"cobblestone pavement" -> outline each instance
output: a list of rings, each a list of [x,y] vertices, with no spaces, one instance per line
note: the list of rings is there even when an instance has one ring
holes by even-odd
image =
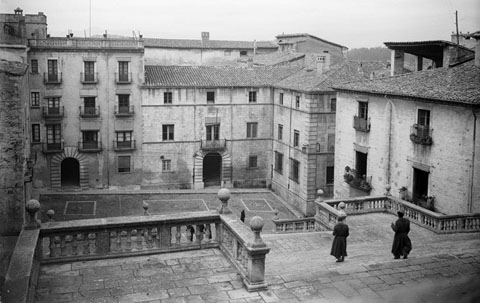
[[[438,235],[412,224],[411,238],[413,243],[413,251],[407,260],[393,260],[390,250],[392,235],[389,224],[396,217],[385,214],[370,214],[346,218],[352,232],[348,240],[348,256],[344,263],[337,263],[329,254],[332,237],[329,232],[281,235],[263,235],[264,240],[271,248],[266,264],[266,279],[270,287],[267,291],[247,292],[234,268],[218,249],[214,249],[136,257],[41,266],[36,296],[37,303],[73,302],[226,302],[236,303],[257,302],[382,302],[480,302],[480,234]]]

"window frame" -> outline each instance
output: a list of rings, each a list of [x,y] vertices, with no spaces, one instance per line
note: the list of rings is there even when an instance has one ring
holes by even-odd
[[[41,143],[41,137],[40,128],[40,124],[38,123],[32,123],[31,126],[31,143]]]
[[[220,129],[220,125],[219,123],[217,124],[212,124],[206,125],[206,140],[209,141],[215,141],[219,140]]]
[[[295,129],[294,130],[294,136],[293,145],[294,147],[298,147],[300,144],[300,131]]]
[[[172,163],[171,159],[162,159],[162,173],[169,173],[173,171],[172,168]]]
[[[430,127],[431,117],[431,110],[419,109],[417,111],[417,124],[425,127],[428,128]]]
[[[336,103],[337,99],[335,98],[331,98],[330,101],[330,112],[336,112]]]
[[[278,124],[277,129],[277,137],[279,141],[282,141],[283,139],[283,124]]]
[[[61,125],[60,123],[56,123],[54,124],[49,124],[45,125],[46,129],[46,143],[49,144],[57,144],[62,142],[62,132]]]
[[[38,59],[30,59],[30,73],[33,74],[38,74],[39,72]]]
[[[275,151],[275,163],[274,170],[279,173],[283,175],[283,160],[284,156],[283,153],[281,153],[277,151]]]
[[[83,61],[84,65],[83,63],[84,78],[82,80],[86,82],[94,82],[95,80],[95,69],[96,71],[95,61]]]
[[[162,141],[174,141],[174,124],[162,124]]]
[[[362,101],[358,101],[358,117],[367,120],[368,118],[368,102]]]
[[[209,104],[214,104],[215,102],[215,91],[207,91],[206,94],[206,103]]]
[[[295,108],[300,108],[300,96],[296,95],[295,98]]]
[[[325,183],[328,185],[333,185],[334,183],[334,166],[328,166],[328,165],[326,166]]]
[[[299,184],[300,168],[300,162],[297,160],[293,158],[290,158],[290,173],[289,178],[293,181]]]
[[[35,91],[30,93],[30,107],[36,107],[34,108],[40,107],[40,92]]]
[[[164,104],[172,104],[173,102],[173,93],[171,92],[164,92],[163,96],[164,102]]]
[[[247,127],[247,131],[246,136],[248,138],[257,138],[258,136],[258,122],[248,122],[246,123]]]
[[[257,103],[257,92],[255,91],[249,91],[249,95],[248,97],[249,103]]]
[[[284,93],[280,93],[279,96],[279,104],[282,105],[284,104]]]
[[[132,156],[130,155],[118,155],[117,158],[117,173],[124,174],[132,173]],[[128,161],[122,161],[122,165],[124,163],[128,163],[128,167],[126,166],[122,167],[120,166],[121,162],[120,160],[121,158],[124,159],[128,158]],[[120,170],[122,169],[128,169],[128,172],[127,170],[123,171]]]

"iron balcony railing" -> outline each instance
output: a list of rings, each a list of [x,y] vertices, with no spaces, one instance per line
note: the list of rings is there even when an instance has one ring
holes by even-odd
[[[43,106],[42,109],[42,113],[44,118],[49,119],[59,119],[63,118],[64,114],[64,108],[63,106],[57,107],[53,107]]]
[[[78,147],[79,151],[84,152],[97,152],[102,150],[102,148],[101,141],[99,140],[97,141],[79,141],[78,143]]]
[[[359,131],[368,132],[370,131],[370,120],[362,117],[354,116],[353,125],[354,128]]]
[[[62,83],[62,73],[44,73],[44,84],[58,84]]]
[[[226,140],[224,139],[220,139],[218,140],[202,140],[201,143],[201,149],[204,150],[222,150],[226,148]]]
[[[118,84],[128,84],[132,82],[132,73],[115,73],[115,77],[117,85]]]
[[[45,142],[43,143],[42,144],[42,149],[43,153],[53,153],[62,152],[63,150],[64,145],[63,142]]]
[[[133,105],[127,106],[120,106],[116,105],[114,111],[115,116],[120,116],[118,117],[125,116],[133,116],[134,114],[134,107]]]
[[[82,73],[84,72],[80,73],[80,78],[82,83],[85,84],[96,84],[98,81],[98,73]]]
[[[432,129],[428,126],[418,124],[414,124],[411,128],[410,137],[411,141],[417,144],[427,145],[431,145],[433,143],[432,136],[433,129]]]
[[[136,148],[136,144],[135,140],[127,141],[115,141],[117,140],[113,141],[114,149],[116,151],[135,150]]]
[[[80,106],[79,108],[81,117],[98,117],[100,114],[100,110],[99,106],[91,107]]]

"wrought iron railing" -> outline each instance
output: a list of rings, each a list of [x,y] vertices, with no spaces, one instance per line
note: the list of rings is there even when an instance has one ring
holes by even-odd
[[[98,106],[90,107],[80,106],[79,109],[81,118],[82,117],[98,117],[100,114],[100,107]]]
[[[114,112],[115,116],[119,117],[124,116],[130,116],[134,115],[134,107],[133,105],[127,106],[120,106],[116,105],[114,109]]]
[[[135,140],[125,141],[115,141],[117,140],[113,141],[115,151],[128,150],[132,150],[136,149],[136,144]]]
[[[84,72],[80,73],[80,78],[82,83],[85,84],[94,84],[98,83],[98,74],[97,72],[93,73],[82,73]]]
[[[54,107],[43,106],[42,109],[42,114],[45,119],[58,119],[63,118],[64,114],[64,106]]]
[[[79,151],[84,152],[97,152],[102,150],[102,147],[100,139],[99,141],[79,141],[78,143],[78,147]]]
[[[44,73],[44,84],[61,84],[62,82],[62,73]]]

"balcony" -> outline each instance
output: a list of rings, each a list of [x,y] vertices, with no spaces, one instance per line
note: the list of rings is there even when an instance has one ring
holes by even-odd
[[[117,85],[118,84],[130,84],[132,81],[132,73],[115,73],[115,77]]]
[[[62,80],[62,73],[51,74],[45,73],[44,74],[44,84],[61,84]]]
[[[134,106],[132,105],[130,106],[115,106],[114,113],[116,117],[124,117],[133,116],[134,114]]]
[[[80,152],[98,152],[102,150],[102,148],[101,141],[79,141],[78,144],[78,148]]]
[[[80,116],[84,118],[97,117],[100,115],[100,111],[99,106],[93,107],[88,107],[80,106],[79,108],[80,112]]]
[[[201,143],[201,149],[204,150],[212,151],[217,150],[224,150],[226,147],[226,141],[225,139],[221,139],[219,140],[202,140]]]
[[[135,150],[136,148],[135,140],[130,140],[132,141],[113,141],[114,145],[114,150],[117,151],[126,151]]]
[[[370,130],[370,120],[362,117],[354,116],[353,125],[354,128],[359,131],[365,132],[369,132]]]
[[[431,145],[433,144],[432,135],[433,129],[432,129],[428,126],[416,124],[414,124],[411,128],[410,137],[411,141],[417,144],[426,145]]]
[[[63,150],[64,145],[63,142],[54,142],[50,143],[48,142],[46,143],[42,143],[42,149],[43,153],[55,153],[62,152]]]
[[[46,106],[42,107],[42,114],[45,119],[62,119],[64,115],[64,108],[63,106],[59,107],[49,107]]]
[[[84,72],[80,73],[80,78],[82,83],[85,84],[96,84],[98,81],[98,73],[82,73]]]
[[[352,187],[365,192],[369,193],[371,190],[371,183],[372,177],[366,177],[365,175],[361,176],[353,169],[351,169],[347,166],[345,170],[344,177],[344,181]]]

